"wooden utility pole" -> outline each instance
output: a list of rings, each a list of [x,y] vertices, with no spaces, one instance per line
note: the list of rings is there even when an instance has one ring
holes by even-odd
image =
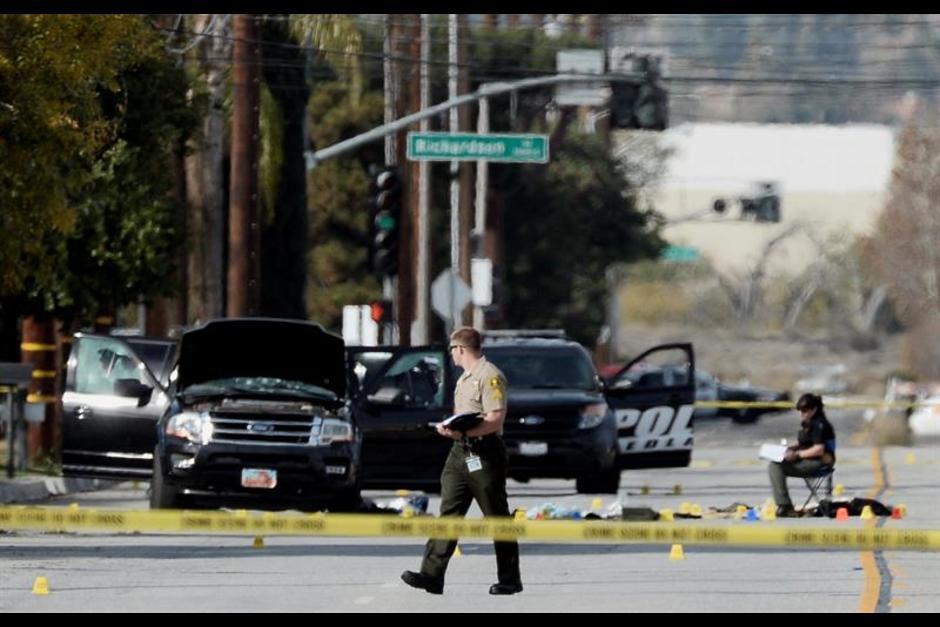
[[[258,32],[253,15],[239,14],[235,16],[233,62],[233,95],[229,233],[229,256],[226,313],[228,317],[257,316],[260,302],[260,234],[261,230],[258,191],[259,118],[261,56]]]
[[[430,312],[429,300],[430,268],[430,195],[431,188],[430,163],[423,159],[419,162],[418,201],[418,211],[416,216],[414,234],[416,267],[415,272],[415,308],[411,339],[417,345],[429,344]],[[421,28],[420,107],[423,111],[430,106],[430,26],[431,14],[421,14]],[[420,132],[429,132],[429,119],[425,118],[420,123]]]
[[[33,365],[33,378],[27,398],[28,403],[41,403],[44,407],[44,421],[40,424],[29,424],[27,430],[27,456],[30,461],[36,461],[43,453],[53,455],[57,453],[61,430],[61,425],[57,408],[58,402],[56,381],[59,371],[57,363],[58,348],[56,339],[55,321],[51,315],[38,315],[24,318],[22,325],[22,362]]]
[[[460,163],[459,178],[459,207],[460,223],[459,227],[460,251],[459,265],[461,278],[469,285],[471,284],[471,256],[470,233],[472,226],[474,209],[473,205],[474,183],[474,163],[465,161]],[[457,94],[462,95],[470,92],[469,74],[466,65],[468,57],[468,22],[466,14],[458,14],[458,79]],[[471,132],[471,109],[469,105],[458,107],[458,122],[460,133]],[[473,308],[469,307],[464,310],[462,324],[467,325],[473,324]]]
[[[398,137],[398,163],[403,164],[401,169],[407,182],[404,190],[405,194],[400,229],[398,288],[398,313],[399,345],[404,346],[411,346],[411,329],[415,313],[415,265],[414,245],[416,238],[415,228],[417,224],[420,210],[419,201],[419,186],[420,168],[417,162],[406,161],[406,131],[401,131]],[[408,86],[408,102],[407,111],[411,113],[419,110],[421,106],[420,74],[421,38],[421,14],[408,14],[405,27],[398,33],[403,32],[409,43],[407,56],[412,60],[408,69],[408,76],[405,82]]]

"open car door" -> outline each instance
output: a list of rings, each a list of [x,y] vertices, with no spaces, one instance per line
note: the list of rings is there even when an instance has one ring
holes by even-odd
[[[427,425],[431,422],[440,422],[449,415],[452,407],[453,369],[443,346],[402,348],[385,346],[364,350],[356,348],[348,350],[351,370],[362,385],[354,397],[355,415],[363,439],[360,476],[364,487],[383,488],[421,488],[431,491],[438,490],[441,471],[452,444],[451,440],[442,437]],[[370,372],[368,363],[381,360],[381,366]]]
[[[65,475],[113,479],[150,478],[152,470],[153,453],[157,440],[157,422],[168,405],[166,371],[176,344],[173,340],[134,340],[140,348],[146,348],[146,357],[140,356],[128,339],[113,336],[78,333],[75,337],[67,365],[66,389],[63,398],[63,471]],[[152,367],[157,368],[163,377],[154,373]]]
[[[651,348],[629,363],[609,380],[606,395],[617,416],[618,440],[618,465],[623,468],[685,467],[690,463],[693,444],[693,422],[695,391],[694,347],[689,342],[662,345]]]

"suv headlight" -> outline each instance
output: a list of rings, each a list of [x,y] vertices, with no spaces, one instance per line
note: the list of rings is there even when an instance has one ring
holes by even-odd
[[[319,436],[315,435],[310,436],[311,444],[325,446],[338,442],[352,442],[354,439],[354,432],[352,424],[341,420],[327,418],[321,423]]]
[[[582,410],[581,417],[578,426],[579,429],[591,429],[597,427],[603,422],[608,410],[608,405],[605,403],[597,403],[585,406]]]
[[[164,431],[167,435],[183,439],[199,444],[207,444],[212,436],[213,428],[208,412],[184,411],[169,418]]]

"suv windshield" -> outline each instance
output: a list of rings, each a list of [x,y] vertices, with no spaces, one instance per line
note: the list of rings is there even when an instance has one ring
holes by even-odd
[[[231,377],[233,378],[220,379],[191,385],[184,389],[182,393],[188,396],[247,395],[264,394],[308,398],[313,397],[318,399],[334,401],[339,399],[333,391],[318,386],[297,381],[268,377]]]
[[[505,374],[510,389],[566,389],[593,390],[597,389],[594,368],[589,358],[582,351],[566,347],[500,347],[484,346],[484,355]]]

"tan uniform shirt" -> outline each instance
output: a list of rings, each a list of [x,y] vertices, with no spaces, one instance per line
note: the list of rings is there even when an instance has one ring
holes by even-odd
[[[498,410],[503,410],[507,408],[507,401],[506,397],[507,383],[505,376],[496,366],[487,361],[485,357],[481,358],[469,371],[465,371],[458,380],[456,384],[454,399],[454,413],[477,412],[484,414]],[[502,434],[502,428],[498,433]]]

